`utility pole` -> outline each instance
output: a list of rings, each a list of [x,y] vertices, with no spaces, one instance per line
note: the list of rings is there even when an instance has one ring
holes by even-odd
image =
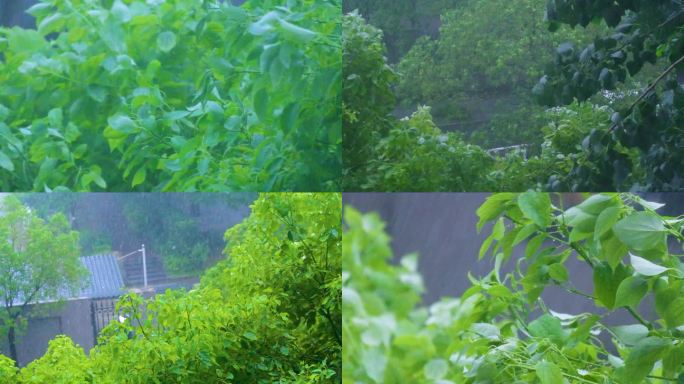
[[[146,258],[146,256],[145,246],[143,243],[142,245],[141,252],[142,252],[143,270],[143,274],[144,286],[146,289],[148,285],[147,278]]]
[[[148,284],[147,274],[146,257],[146,253],[145,246],[146,245],[142,244],[141,249],[136,250],[129,253],[117,259],[122,260],[125,258],[140,252],[142,255],[143,278],[144,288],[147,288]]]

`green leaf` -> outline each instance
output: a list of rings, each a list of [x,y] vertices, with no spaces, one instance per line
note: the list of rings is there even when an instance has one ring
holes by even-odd
[[[631,346],[637,344],[641,340],[648,336],[649,332],[648,328],[641,324],[635,324],[631,325],[628,325],[612,327],[610,329],[616,336],[620,342],[626,345]]]
[[[561,344],[565,338],[565,334],[562,328],[560,319],[557,318],[549,314],[544,314],[533,321],[528,325],[528,329],[532,337],[547,338],[557,344]]]
[[[621,209],[618,207],[608,207],[600,213],[596,220],[595,227],[594,238],[599,239],[602,235],[611,230],[613,226],[619,218],[620,213]]]
[[[16,27],[9,30],[7,34],[9,48],[11,52],[18,53],[27,52],[32,54],[41,50],[48,45],[43,36],[38,31],[29,29],[21,29]]]
[[[647,251],[663,245],[666,238],[666,233],[664,225],[661,219],[653,213],[649,212],[636,212],[626,217],[619,221],[614,225],[613,230],[620,240],[632,250],[641,251]]]
[[[532,223],[525,225],[516,235],[512,244],[513,246],[517,245],[521,242],[526,239],[531,235],[535,233],[538,229],[538,228],[537,224]]]
[[[172,111],[164,114],[164,119],[168,120],[173,121],[179,120],[188,116],[191,112],[183,110],[178,110],[176,111]]]
[[[616,268],[618,264],[620,264],[623,258],[628,254],[628,250],[626,246],[611,232],[609,236],[605,236],[600,242],[601,247],[601,251],[600,255],[603,259],[607,261],[612,268]]]
[[[134,133],[136,129],[135,124],[131,118],[125,115],[121,114],[117,114],[108,118],[108,123],[110,127],[119,132],[127,134]]]
[[[555,280],[562,283],[567,281],[569,277],[568,272],[566,268],[563,264],[559,263],[556,263],[549,265],[549,276]]]
[[[256,334],[250,331],[248,331],[243,333],[243,337],[244,337],[249,340],[254,341],[258,340]]]
[[[256,92],[254,99],[254,109],[260,121],[265,122],[268,118],[267,114],[269,98],[268,93],[263,88]]]
[[[648,283],[643,277],[636,275],[638,276],[632,276],[625,279],[621,282],[617,290],[615,300],[615,307],[631,307],[636,308],[648,291]]]
[[[492,340],[500,340],[501,336],[499,328],[492,324],[488,323],[474,323],[471,328],[473,332],[485,338]]]
[[[535,367],[536,374],[539,379],[541,384],[559,384],[564,382],[563,377],[561,369],[555,364],[546,360],[542,360],[537,363]]]
[[[8,171],[13,172],[15,168],[13,163],[9,157],[2,151],[0,149],[0,168],[2,168]]]
[[[146,176],[146,166],[145,168],[144,166],[139,169],[138,170],[134,176],[132,182],[131,187],[135,188],[134,187],[141,184],[145,182]]]
[[[312,31],[295,25],[288,22],[284,20],[280,19],[279,22],[280,26],[285,34],[295,40],[301,42],[305,43],[311,41],[316,35],[316,33]]]
[[[666,323],[669,328],[675,328],[680,326],[684,324],[684,297],[680,296],[671,301],[667,307],[664,314],[663,319]]]
[[[638,256],[634,255],[630,253],[630,261],[632,266],[635,270],[638,273],[645,276],[656,276],[665,272],[669,269],[658,265]]]
[[[615,199],[615,195],[599,194],[594,194],[575,207],[580,210],[590,215],[597,216],[609,207],[614,205],[618,202]]]
[[[594,289],[594,294],[599,303],[611,310],[615,308],[616,294],[621,283],[630,275],[629,271],[625,266],[620,264],[614,270],[607,262],[598,262],[594,267],[593,275]]]
[[[499,241],[504,237],[505,233],[505,225],[503,217],[502,217],[497,220],[497,221],[493,227],[492,232],[492,236],[495,240]]]
[[[525,250],[525,257],[530,260],[537,252],[547,237],[544,233],[540,233],[532,238],[527,244]]]
[[[173,32],[169,31],[164,31],[158,35],[157,40],[157,45],[160,51],[165,52],[170,52],[176,45],[176,36]]]
[[[497,193],[488,197],[482,205],[478,208],[476,212],[479,219],[477,226],[477,230],[480,231],[485,224],[500,215],[506,208],[511,200],[518,196],[514,193]]]
[[[625,361],[624,380],[625,384],[640,384],[652,370],[655,362],[659,360],[670,347],[672,342],[658,337],[648,337],[639,341],[635,347],[630,352]]]
[[[520,195],[518,199],[518,204],[524,215],[538,225],[541,229],[545,229],[549,225],[551,218],[551,203],[548,193],[529,191]]]
[[[442,359],[432,359],[425,365],[424,370],[425,377],[429,380],[440,380],[446,376],[448,369],[448,364],[446,360]]]
[[[37,28],[40,34],[45,35],[58,31],[63,27],[65,23],[65,19],[63,14],[59,13],[55,13],[46,17],[39,23]]]

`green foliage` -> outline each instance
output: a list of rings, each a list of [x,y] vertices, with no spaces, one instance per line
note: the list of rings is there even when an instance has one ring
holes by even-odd
[[[661,206],[632,195],[591,195],[579,204],[565,209],[563,195],[553,196],[537,192],[494,194],[477,210],[480,230],[486,223],[494,223],[479,256],[491,255],[495,269],[481,278],[470,276],[472,286],[459,298],[445,298],[426,309],[418,306],[422,286],[415,256],[404,258],[398,266],[387,264],[392,255],[382,223],[375,214],[362,215],[350,208],[344,213],[348,229],[344,235],[343,260],[344,380],[377,383],[515,383],[614,383],[619,384],[677,382],[684,379],[682,323],[684,275],[679,255],[670,253],[666,244],[682,244],[684,220],[660,215],[655,212]],[[551,285],[591,300],[606,310],[577,314],[556,313],[540,296]],[[565,264],[574,256],[594,272],[594,291],[586,293],[575,288]],[[614,326],[604,324],[604,318],[618,310],[632,315],[633,323]],[[648,317],[640,314],[640,301],[650,302],[656,312]],[[524,255],[513,261],[515,247],[525,249]]]
[[[16,375],[18,370],[15,365],[14,361],[4,355],[0,354],[0,379],[3,383],[10,382]]]
[[[26,324],[26,318],[31,315],[26,306],[39,302],[50,302],[59,301],[66,292],[78,292],[87,273],[79,258],[78,233],[72,230],[66,218],[59,213],[45,220],[25,206],[13,195],[3,197],[0,207],[0,240],[0,295],[3,309],[0,313],[0,329],[7,338],[12,358],[16,359],[15,343],[17,331],[22,331]]]
[[[343,72],[344,79],[342,91],[343,95],[343,159],[345,182],[350,185],[349,177],[354,179],[360,171],[372,157],[375,143],[390,130],[395,120],[390,114],[394,106],[394,95],[390,86],[396,79],[395,73],[386,63],[382,41],[382,32],[368,24],[356,12],[343,16]]]
[[[30,382],[48,382],[70,377],[74,383],[131,384],[162,383],[277,383],[288,384],[340,383],[341,368],[341,194],[262,194],[252,207],[252,215],[243,222],[227,231],[226,259],[207,272],[198,286],[187,292],[182,290],[170,291],[147,300],[136,294],[126,294],[117,303],[117,312],[124,320],[111,322],[101,333],[96,347],[86,357],[65,339],[54,340],[47,355],[22,370],[19,376]]]
[[[237,7],[228,2],[197,0],[146,1],[42,0],[28,11],[37,18],[38,30],[0,29],[0,177],[0,188],[14,191],[62,189],[123,191],[323,190],[336,190],[339,186],[341,130],[340,123],[340,84],[341,78],[339,0],[253,1]]]
[[[402,99],[413,102],[431,103],[440,99],[453,97],[457,94],[467,95],[516,90],[520,93],[527,91],[541,75],[544,67],[557,44],[565,40],[577,40],[584,36],[568,28],[559,33],[553,35],[546,32],[543,17],[545,1],[531,0],[512,2],[504,0],[487,0],[483,1],[465,1],[455,7],[443,9],[439,39],[434,40],[426,37],[419,40],[405,56],[397,68],[403,77],[398,91]]]
[[[547,16],[552,31],[562,24],[585,27],[591,23],[604,21],[612,30],[597,38],[590,44],[578,47],[569,43],[561,44],[556,51],[556,63],[539,81],[534,90],[541,103],[554,105],[567,104],[575,100],[583,101],[603,90],[612,90],[644,71],[648,64],[657,64],[665,70],[652,76],[646,89],[639,91],[639,97],[630,104],[621,105],[609,120],[610,128],[598,128],[586,136],[583,152],[591,164],[577,166],[568,177],[568,183],[576,185],[575,190],[597,189],[644,189],[662,191],[682,189],[682,173],[684,158],[681,154],[682,135],[680,130],[684,93],[676,75],[684,56],[680,1],[661,1],[656,8],[651,1],[594,2],[555,0],[548,3]],[[639,154],[635,162],[633,152]]]
[[[423,0],[419,2],[410,0],[349,0],[343,2],[343,13],[350,13],[357,10],[369,23],[384,31],[384,42],[388,47],[388,55],[394,61],[404,55],[411,47],[416,39],[425,34],[430,32],[431,26],[440,15],[443,9],[452,7],[461,1],[457,0]]]
[[[486,190],[492,186],[488,179],[481,177],[483,170],[490,169],[496,160],[478,146],[466,144],[456,133],[442,133],[434,124],[428,108],[423,106],[409,118],[400,122],[379,142],[374,150],[376,158],[371,161],[365,170],[367,177],[363,182],[362,189],[376,191],[430,191],[447,190],[452,191],[475,190]]]
[[[88,382],[90,363],[87,359],[83,349],[73,343],[71,339],[63,335],[61,335],[50,341],[47,352],[40,358],[32,362],[22,369],[17,381],[19,383],[42,383],[49,382],[59,384],[66,384],[83,383]]]

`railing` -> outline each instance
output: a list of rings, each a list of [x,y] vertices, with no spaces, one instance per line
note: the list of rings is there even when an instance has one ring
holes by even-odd
[[[527,153],[529,148],[529,144],[519,144],[517,145],[507,146],[503,147],[499,147],[486,150],[486,152],[492,156],[504,156],[509,153],[513,152],[517,152],[521,153],[524,159],[527,160]]]

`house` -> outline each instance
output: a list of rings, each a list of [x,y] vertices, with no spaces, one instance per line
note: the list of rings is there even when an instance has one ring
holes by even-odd
[[[114,317],[116,300],[125,292],[123,280],[116,257],[110,254],[82,257],[81,261],[90,274],[83,288],[76,294],[66,297],[62,306],[44,311],[46,307],[38,308],[49,303],[40,303],[32,305],[30,310],[36,310],[41,309],[36,316],[29,319],[27,328],[18,339],[17,345],[18,359],[18,365],[24,366],[44,354],[47,349],[48,342],[57,335],[62,334],[69,336],[88,353],[96,343],[97,335]],[[8,355],[9,349],[6,340],[3,336],[0,340],[0,353]]]

